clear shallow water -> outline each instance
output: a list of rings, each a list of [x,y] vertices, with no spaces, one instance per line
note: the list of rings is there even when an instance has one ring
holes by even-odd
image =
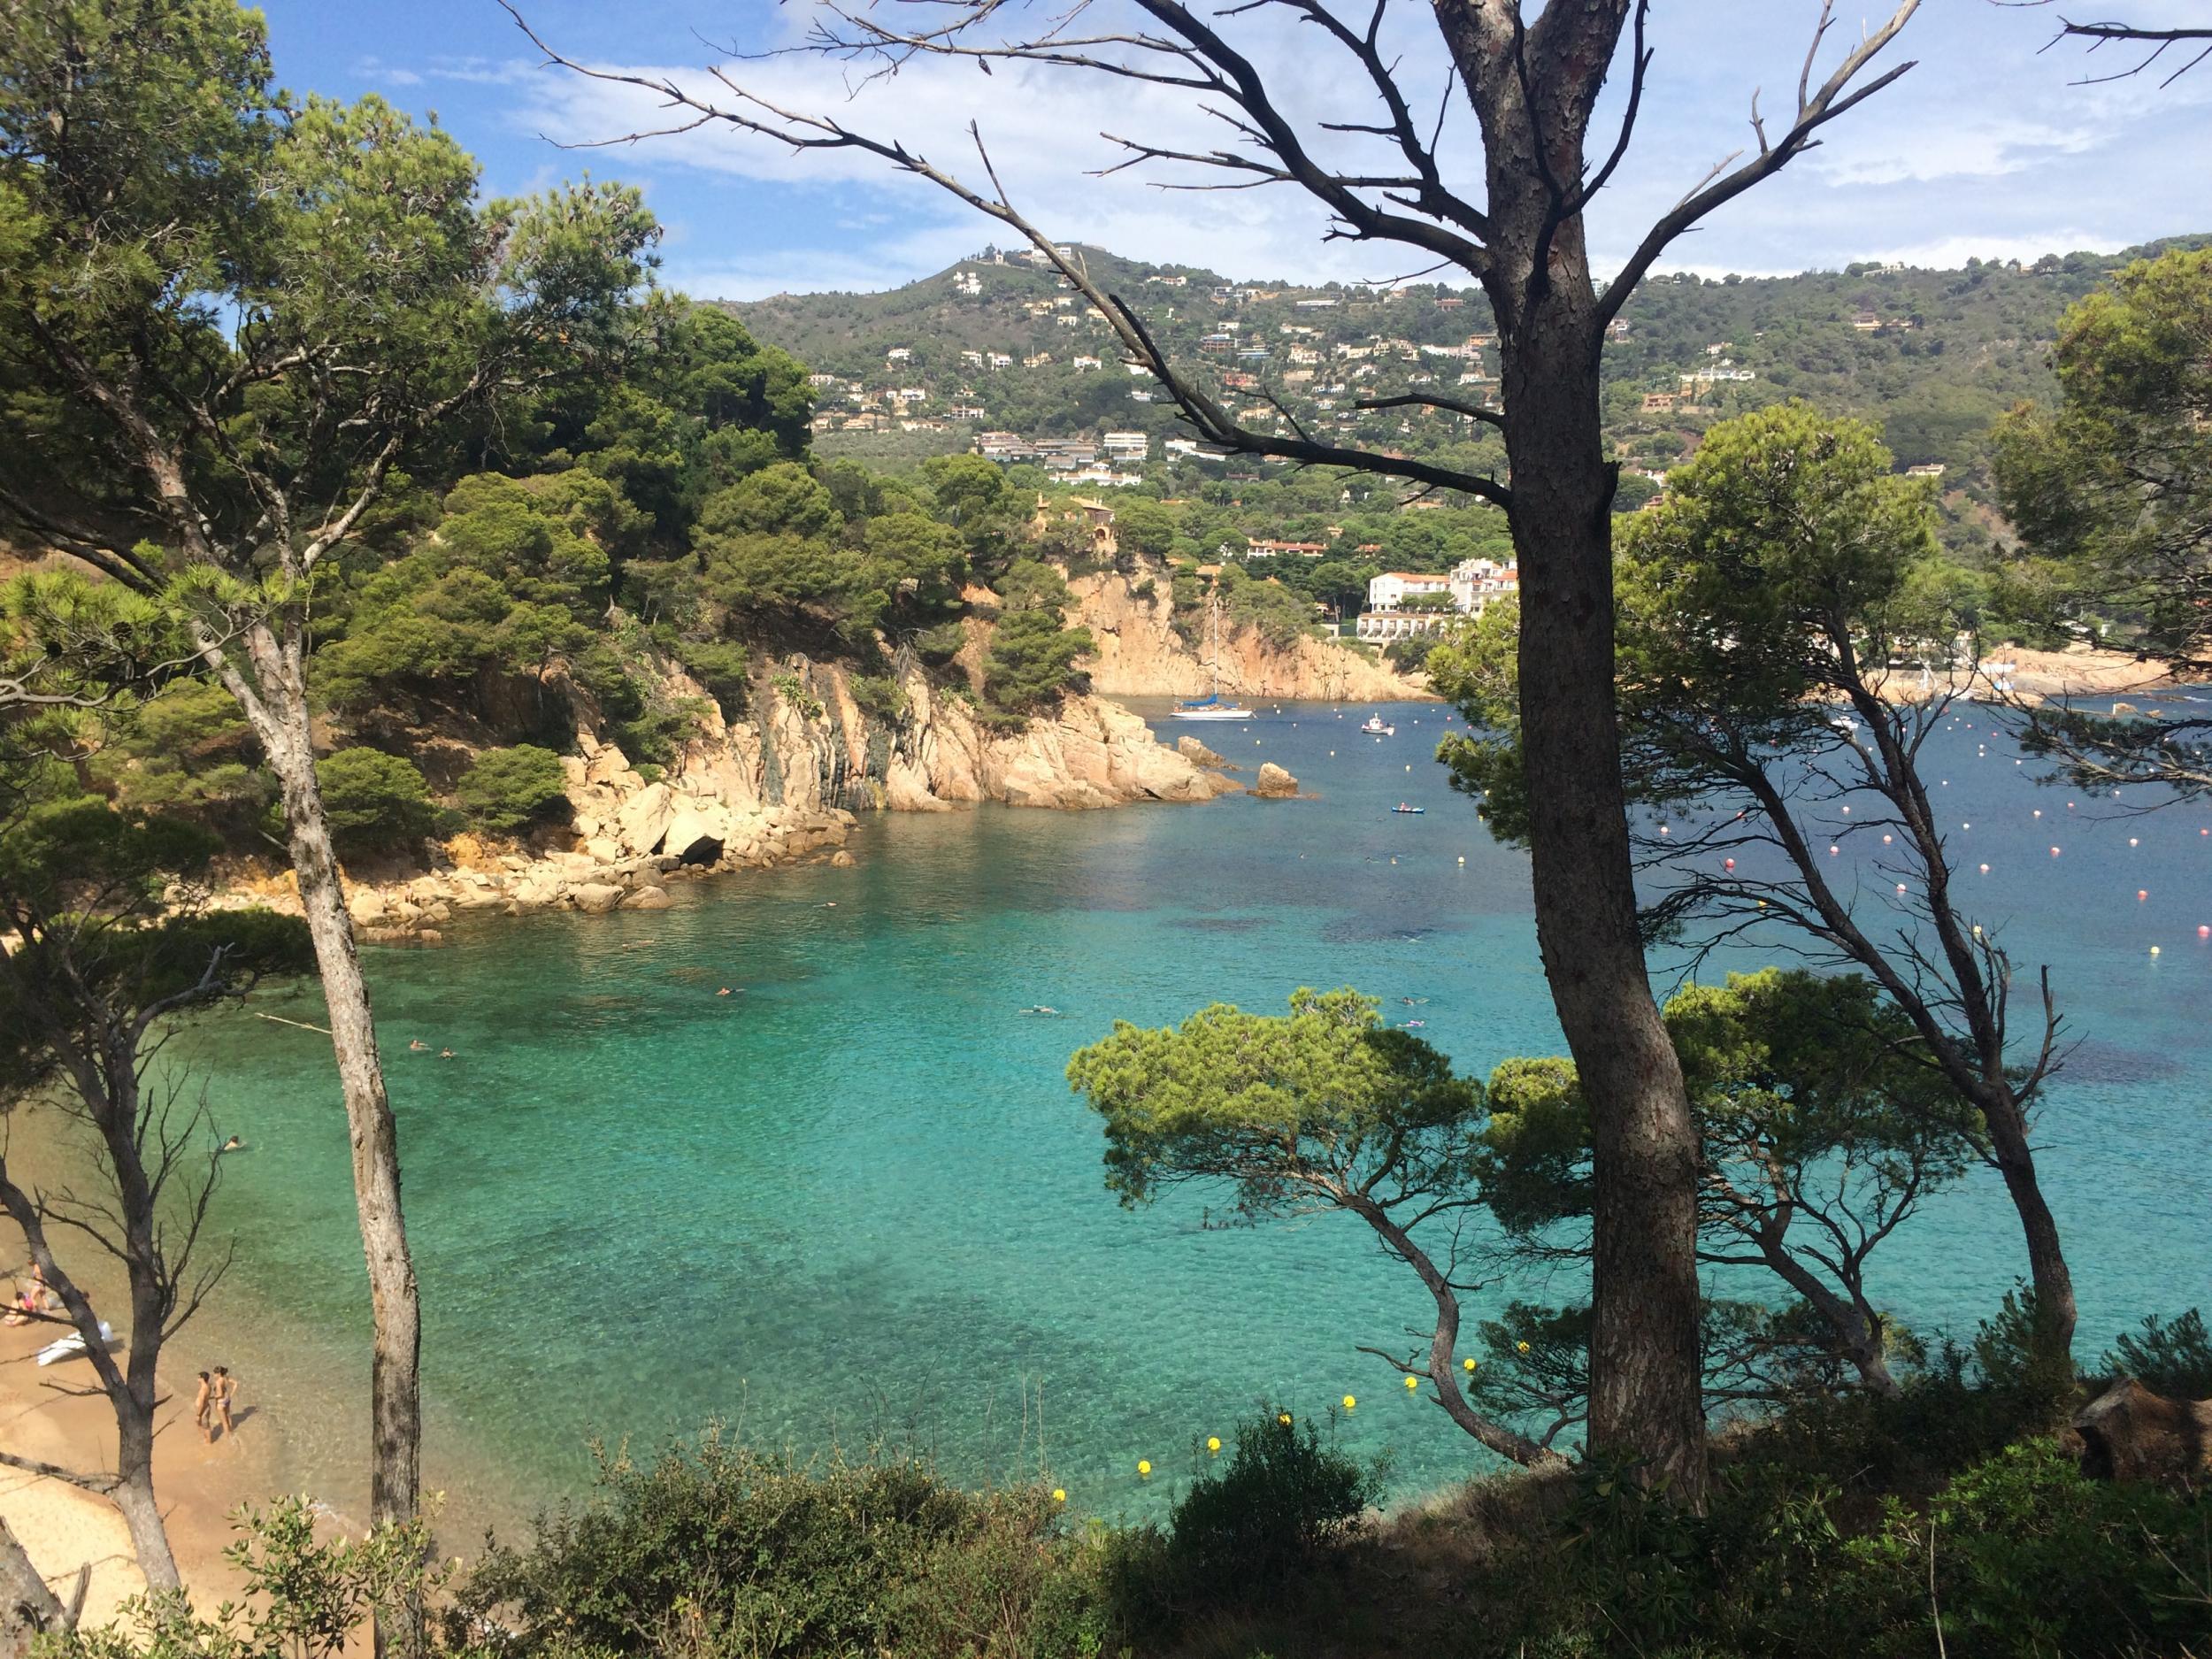
[[[442,952],[368,954],[405,1156],[406,1202],[425,1294],[429,1485],[453,1487],[455,1522],[517,1512],[580,1485],[595,1434],[641,1447],[718,1417],[807,1452],[880,1439],[927,1452],[963,1479],[1033,1473],[1041,1455],[1078,1509],[1115,1515],[1160,1503],[1190,1465],[1190,1445],[1263,1399],[1319,1413],[1348,1392],[1361,1402],[1337,1432],[1361,1453],[1389,1451],[1402,1494],[1468,1472],[1475,1448],[1355,1344],[1394,1346],[1428,1321],[1418,1286],[1347,1217],[1234,1231],[1207,1228],[1194,1192],[1127,1214],[1102,1190],[1098,1130],[1061,1076],[1067,1054],[1122,1018],[1165,1024],[1217,998],[1272,1011],[1302,983],[1423,998],[1424,1034],[1470,1071],[1561,1047],[1536,956],[1524,857],[1494,846],[1430,759],[1443,710],[1401,707],[1395,740],[1363,740],[1325,705],[1286,705],[1284,713],[1202,733],[1240,765],[1276,759],[1321,797],[1064,815],[1000,810],[872,821],[854,843],[858,868],[789,870],[690,886],[661,914],[493,921],[457,930]],[[1969,894],[2026,967],[2048,960],[2081,1048],[2045,1112],[2045,1172],[2081,1288],[2085,1356],[2145,1312],[2211,1302],[2212,949],[2194,936],[2212,913],[2212,810],[2094,820],[2083,796],[2037,787],[1963,717],[1935,746],[1957,806]],[[200,1027],[188,1042],[223,1124],[251,1144],[229,1164],[218,1222],[238,1236],[238,1266],[196,1343],[243,1371],[290,1466],[343,1505],[358,1500],[366,1314],[341,1110],[321,1039],[246,1016]],[[1969,1330],[2020,1270],[2016,1229],[1993,1180],[1943,1197],[1878,1260],[1881,1296],[1921,1331]],[[311,993],[260,1009],[315,1021]]]

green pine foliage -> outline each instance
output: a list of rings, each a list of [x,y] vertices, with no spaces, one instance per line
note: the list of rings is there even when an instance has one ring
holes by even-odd
[[[403,757],[365,748],[344,749],[316,763],[316,772],[334,844],[345,856],[383,854],[407,849],[430,833],[435,814],[420,770]]]
[[[533,744],[483,750],[457,780],[455,792],[459,804],[475,826],[495,834],[511,834],[566,807],[565,778],[558,756]]]

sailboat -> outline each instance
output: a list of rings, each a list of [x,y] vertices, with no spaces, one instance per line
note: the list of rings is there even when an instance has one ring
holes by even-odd
[[[1208,638],[1208,665],[1212,672],[1213,687],[1206,697],[1180,703],[1171,711],[1172,719],[1202,721],[1249,720],[1254,712],[1233,701],[1224,704],[1218,688],[1220,598],[1217,592],[1210,604]]]

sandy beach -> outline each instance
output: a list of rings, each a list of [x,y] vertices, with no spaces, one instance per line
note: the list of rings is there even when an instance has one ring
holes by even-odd
[[[191,1418],[194,1370],[165,1365],[164,1381],[170,1396],[159,1412],[155,1477],[173,1550],[196,1601],[209,1608],[240,1589],[240,1578],[221,1555],[234,1539],[230,1517],[243,1502],[262,1502],[283,1486],[266,1435],[256,1435],[251,1393],[242,1386],[237,1433],[205,1444]],[[113,1469],[117,1432],[105,1396],[66,1392],[96,1386],[90,1364],[81,1359],[40,1369],[33,1356],[63,1332],[63,1327],[42,1324],[0,1330],[0,1446],[19,1455],[96,1475]],[[143,1590],[121,1517],[104,1498],[59,1480],[0,1468],[0,1510],[42,1575],[63,1594],[83,1563],[93,1566],[84,1617],[91,1624],[109,1623],[121,1601]],[[25,1252],[12,1229],[0,1236],[0,1261],[21,1262]]]

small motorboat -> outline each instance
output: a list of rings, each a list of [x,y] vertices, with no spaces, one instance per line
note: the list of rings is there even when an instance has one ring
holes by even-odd
[[[37,1351],[35,1358],[37,1366],[45,1367],[64,1359],[81,1356],[86,1353],[87,1346],[81,1333],[73,1332]],[[98,1325],[99,1338],[104,1347],[113,1340],[112,1329],[107,1321],[102,1319]]]
[[[1377,713],[1370,717],[1358,729],[1363,734],[1380,736],[1394,736],[1394,725],[1386,724]]]
[[[1407,804],[1402,802],[1390,810],[1394,814],[1415,815],[1423,814],[1426,809],[1423,807]]]

